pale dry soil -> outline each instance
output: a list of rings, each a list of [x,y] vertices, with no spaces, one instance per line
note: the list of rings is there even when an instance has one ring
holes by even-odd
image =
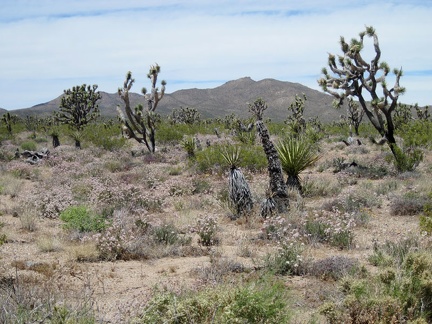
[[[137,314],[151,296],[155,288],[178,292],[203,288],[204,284],[196,272],[210,264],[210,254],[214,253],[243,264],[249,271],[247,275],[254,272],[257,258],[272,250],[268,245],[258,243],[254,240],[259,234],[262,221],[256,215],[256,219],[247,223],[243,220],[231,221],[227,216],[230,212],[223,206],[215,207],[211,210],[205,210],[205,215],[212,214],[218,217],[220,229],[220,243],[203,256],[171,257],[156,259],[107,262],[78,262],[71,251],[73,243],[69,240],[60,220],[46,219],[37,219],[37,229],[33,232],[23,231],[19,217],[11,212],[16,206],[16,198],[0,194],[1,209],[6,211],[0,218],[3,224],[2,232],[7,235],[7,242],[0,247],[0,271],[2,277],[37,278],[44,278],[49,286],[61,291],[79,304],[87,299],[91,300],[101,322],[118,323],[126,321],[129,316]],[[374,240],[384,241],[389,240],[396,241],[412,233],[418,233],[418,218],[414,216],[391,216],[389,210],[389,200],[384,199],[381,206],[372,210],[370,219],[366,226],[356,228],[354,247],[348,250],[341,250],[320,244],[306,246],[306,256],[315,259],[325,258],[334,255],[345,255],[359,259],[361,263],[373,270],[366,260],[371,253]],[[338,290],[334,283],[307,276],[286,276],[282,278],[292,293],[297,323],[307,322],[321,304],[331,295],[336,295]],[[201,213],[195,210],[175,212],[174,208],[168,203],[159,217],[180,217],[179,223],[191,221]],[[247,175],[253,192],[263,195],[268,181],[266,173]],[[38,245],[39,240],[43,237],[55,238],[58,242],[58,250],[50,252],[42,252]],[[336,176],[329,170],[319,173],[315,167],[307,171],[307,176],[313,178]],[[319,207],[322,202],[332,197],[322,198],[304,199],[304,208]],[[227,184],[225,176],[207,176],[206,179],[219,187]],[[252,258],[239,256],[239,249],[246,244],[253,252]],[[349,156],[347,152],[342,150],[334,151],[320,160],[330,160],[338,154]],[[199,200],[214,200],[215,191],[207,194],[200,194]],[[190,182],[190,174],[185,172],[177,176],[180,182]],[[356,186],[363,181],[375,182],[384,180],[359,180]],[[191,197],[174,198],[189,201]],[[31,181],[27,181],[26,186],[34,185]],[[403,186],[397,190],[409,190]],[[192,244],[197,245],[197,237]],[[152,167],[161,167],[156,163]],[[323,321],[318,315],[317,320]]]

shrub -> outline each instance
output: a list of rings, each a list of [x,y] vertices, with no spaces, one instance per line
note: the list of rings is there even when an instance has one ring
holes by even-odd
[[[196,152],[196,157],[195,161],[198,171],[206,173],[222,173],[223,167],[226,163],[222,155],[223,152],[229,150],[230,146],[224,145],[214,145],[204,148],[202,151]],[[266,157],[261,147],[253,145],[239,145],[238,148],[242,152],[240,161],[237,167],[251,171],[259,171],[264,170],[267,166],[267,162]]]
[[[306,219],[304,224],[305,232],[309,239],[309,240],[327,243],[340,249],[351,248],[354,238],[354,234],[353,230],[356,225],[355,217],[355,213],[343,213],[336,208],[331,211],[323,211],[311,213]]]
[[[35,151],[37,150],[37,146],[35,142],[33,141],[26,141],[22,143],[21,144],[21,149],[31,151]]]
[[[354,274],[359,268],[359,264],[358,260],[344,256],[333,256],[320,260],[316,261],[311,264],[308,269],[308,273],[315,276],[319,277],[325,280],[331,279],[332,280],[338,280],[346,275],[350,274]]]
[[[425,233],[428,235],[431,235],[432,233],[432,203],[429,203],[424,206],[424,210],[423,213],[420,217],[420,229]],[[430,194],[429,196],[431,197],[432,195]]]
[[[372,265],[379,266],[400,266],[404,261],[408,253],[418,249],[419,247],[419,242],[417,238],[413,237],[409,237],[396,242],[388,241],[381,244],[377,241],[374,242],[373,249],[373,254],[369,257],[369,261]]]
[[[99,232],[103,231],[107,227],[107,223],[106,219],[101,216],[94,214],[85,206],[72,206],[67,208],[62,212],[60,214],[60,219],[65,222],[64,227],[70,230],[76,230],[80,232]]]
[[[273,280],[265,278],[254,283],[231,285],[223,285],[197,292],[185,293],[181,295],[177,295],[169,292],[157,292],[150,301],[137,321],[141,323],[235,323],[285,323],[289,322],[290,315],[287,302],[288,298],[286,289],[283,283],[277,280]]]
[[[394,149],[393,160],[394,165],[397,171],[400,172],[414,171],[423,159],[423,151],[417,148],[412,148],[403,150],[396,146],[393,146]]]
[[[156,241],[163,244],[170,245],[174,244],[179,241],[179,236],[178,229],[172,224],[162,224],[162,225],[154,227],[152,230],[153,235]]]
[[[429,198],[418,194],[414,192],[409,192],[403,196],[395,197],[390,201],[390,213],[393,215],[415,215],[419,214],[423,211],[426,204],[430,202]]]
[[[276,242],[276,251],[265,256],[264,262],[267,269],[273,273],[279,274],[297,275],[304,271],[303,267],[304,263],[302,255],[304,247],[304,236],[300,233],[299,229],[292,224],[285,218],[279,216],[266,219],[263,224],[262,231],[266,238]]]
[[[199,236],[199,243],[204,246],[211,246],[217,244],[219,240],[216,235],[218,227],[217,222],[215,218],[210,216],[206,216],[198,219],[196,225],[190,229],[192,233],[197,233]]]

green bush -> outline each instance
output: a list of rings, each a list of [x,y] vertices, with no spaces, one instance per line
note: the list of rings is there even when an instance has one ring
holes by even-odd
[[[394,151],[393,160],[394,165],[397,171],[400,172],[414,171],[423,159],[423,151],[417,148],[412,148],[403,150],[395,145],[393,147]]]
[[[195,161],[198,171],[206,173],[221,173],[228,168],[227,164],[222,155],[223,152],[227,150],[227,145],[214,145],[204,149],[201,151],[196,152],[196,156]],[[253,145],[243,145],[238,146],[241,152],[240,160],[237,167],[245,169],[253,172],[264,170],[267,166],[267,162],[266,157],[262,149],[262,147]]]
[[[420,229],[428,235],[432,235],[432,203],[428,203],[424,206],[424,210],[423,213],[420,217]],[[429,194],[429,197],[432,198],[432,194]]]
[[[288,323],[290,318],[290,312],[288,308],[288,294],[283,282],[265,277],[255,283],[222,285],[204,290],[199,292],[187,293],[179,296],[168,292],[159,292],[150,300],[142,315],[136,321],[140,323],[180,323]]]
[[[172,245],[179,241],[180,240],[179,233],[178,229],[172,224],[162,224],[162,225],[154,227],[152,230],[155,240],[159,243],[168,245]]]
[[[87,140],[91,142],[96,146],[104,149],[110,151],[115,151],[120,149],[126,145],[127,139],[121,136],[120,126],[116,125],[109,125],[101,123],[94,123],[89,127],[85,128],[83,132],[84,132],[83,137]]]
[[[101,216],[94,214],[85,206],[71,206],[60,213],[60,219],[65,223],[64,228],[71,230],[76,230],[80,232],[100,232],[104,230],[108,225],[106,219]]]
[[[413,121],[405,125],[400,132],[399,136],[400,135],[404,141],[404,145],[411,147],[421,147],[430,148],[432,145],[432,121]]]
[[[25,141],[20,145],[22,150],[35,151],[37,150],[37,146],[35,142],[33,141]]]

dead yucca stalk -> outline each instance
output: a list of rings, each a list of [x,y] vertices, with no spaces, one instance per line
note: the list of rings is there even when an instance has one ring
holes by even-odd
[[[251,192],[248,184],[243,174],[238,166],[240,159],[240,147],[230,147],[221,152],[223,157],[230,167],[229,180],[229,197],[231,201],[235,208],[236,215],[235,216],[239,217],[243,215],[250,213],[253,207],[253,201]]]

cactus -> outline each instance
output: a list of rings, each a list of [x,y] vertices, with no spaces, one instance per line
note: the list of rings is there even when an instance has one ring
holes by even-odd
[[[255,125],[261,141],[268,163],[269,182],[270,198],[273,199],[277,212],[285,212],[289,208],[289,204],[287,186],[284,180],[282,170],[281,162],[276,149],[273,143],[270,139],[269,133],[262,119],[263,113],[267,108],[266,102],[259,97],[253,104],[249,104],[249,109],[254,115],[256,119]]]
[[[132,111],[129,98],[129,92],[132,86],[135,81],[132,77],[132,73],[129,71],[124,82],[123,87],[118,89],[118,93],[125,104],[125,108],[126,118],[119,106],[117,107],[122,125],[122,132],[129,138],[133,138],[138,142],[145,145],[151,154],[155,152],[155,132],[157,117],[155,111],[159,102],[164,97],[166,81],[161,82],[162,86],[160,92],[156,86],[158,74],[160,73],[160,66],[157,64],[151,66],[147,76],[151,81],[151,90],[148,94],[146,88],[141,89],[148,106],[145,108],[141,105],[139,105]]]

